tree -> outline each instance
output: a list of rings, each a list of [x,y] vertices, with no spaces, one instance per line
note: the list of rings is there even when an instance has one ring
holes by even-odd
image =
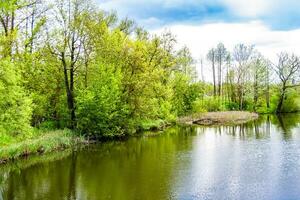
[[[227,51],[223,43],[219,43],[217,46],[215,52],[216,50],[216,59],[218,63],[218,95],[221,96],[222,94],[222,67],[224,62],[225,64],[227,53]]]
[[[0,24],[2,27],[5,38],[4,46],[2,49],[2,57],[12,57],[12,54],[19,52],[17,39],[22,40],[21,44],[25,44],[25,48],[30,47],[30,51],[32,51],[33,45],[33,41],[35,37],[41,26],[45,23],[45,17],[41,14],[45,11],[38,11],[37,6],[40,2],[37,0],[8,0],[0,2]],[[22,33],[20,32],[24,31],[24,37],[17,37],[17,33]]]
[[[254,46],[251,45],[249,46],[243,44],[239,44],[235,46],[233,53],[233,59],[235,60],[236,64],[236,75],[237,81],[236,79],[237,85],[237,95],[238,99],[239,109],[242,110],[243,108],[244,99],[247,79],[249,79],[249,71],[248,69],[251,58],[253,52]]]
[[[15,38],[15,25],[16,11],[19,7],[19,1],[17,0],[9,0],[7,1],[1,1],[0,4],[0,20],[2,27],[4,31],[5,41],[4,46],[2,50],[2,53],[3,57],[12,56],[13,42]]]
[[[176,57],[177,57],[177,70],[181,71],[184,74],[188,77],[189,77],[194,81],[195,81],[197,77],[197,73],[194,64],[195,62],[193,58],[189,49],[185,46],[185,47],[179,50]]]
[[[280,53],[278,57],[278,63],[275,65],[273,65],[273,68],[279,79],[280,83],[280,93],[278,103],[276,110],[276,113],[280,113],[282,112],[282,108],[287,90],[296,87],[300,86],[300,84],[297,84],[298,80],[299,82],[299,78],[300,62],[299,57],[295,56],[294,54],[290,55],[287,53]]]
[[[267,95],[269,88],[269,73],[268,62],[259,52],[255,52],[253,58],[251,66],[251,73],[253,77],[253,110],[256,111],[257,111],[258,102],[259,96],[260,98],[262,92],[265,91],[266,96]],[[269,101],[268,97],[266,97],[267,107],[269,106]]]
[[[216,55],[216,51],[214,48],[210,50],[207,55],[207,59],[211,62],[212,66],[213,78],[213,89],[214,87],[213,93],[215,97],[217,93],[216,84],[216,72],[215,67]]]
[[[56,22],[58,26],[56,29],[52,38],[49,38],[48,45],[51,54],[59,59],[63,70],[64,80],[68,106],[70,117],[70,127],[75,129],[76,120],[76,116],[75,112],[76,108],[75,95],[75,81],[79,66],[80,57],[82,53],[83,45],[82,40],[83,42],[84,21],[81,20],[86,18],[81,17],[82,13],[90,11],[89,2],[78,0],[73,1],[69,0],[59,0],[56,6]]]

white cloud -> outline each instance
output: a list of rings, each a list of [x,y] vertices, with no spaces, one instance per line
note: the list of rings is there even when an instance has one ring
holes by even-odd
[[[220,42],[224,43],[228,50],[232,51],[232,50],[237,43],[254,44],[257,50],[261,52],[264,56],[273,62],[277,62],[277,54],[283,51],[299,54],[300,52],[300,29],[285,31],[275,31],[270,29],[260,21],[253,21],[248,23],[215,23],[196,26],[190,25],[174,25],[168,26],[152,31],[152,33],[159,34],[167,29],[177,36],[178,45],[180,46],[187,45],[190,49],[194,58],[206,57],[206,55],[209,49],[216,46]]]
[[[272,7],[272,2],[274,5],[274,0],[251,0],[251,2],[248,0],[223,0],[225,4],[231,11],[240,16],[251,17],[257,17],[265,14],[269,12]]]
[[[143,27],[143,20],[153,17],[158,18],[164,23],[161,24],[182,23],[195,23],[198,21],[204,22],[209,21],[236,22],[248,20],[260,20],[267,24],[274,29],[292,29],[300,27],[300,16],[299,12],[300,2],[299,0],[150,0],[96,0],[101,8],[105,10],[116,10],[120,17],[129,17],[137,21]]]

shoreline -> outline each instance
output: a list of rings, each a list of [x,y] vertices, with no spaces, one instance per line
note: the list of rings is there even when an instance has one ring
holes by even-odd
[[[74,131],[68,129],[60,130],[61,129],[48,131],[46,130],[41,132],[39,136],[37,136],[20,141],[16,141],[12,143],[5,146],[0,146],[0,165],[4,165],[18,160],[25,159],[32,156],[40,156],[44,155],[48,153],[58,152],[62,152],[68,149],[82,145],[94,144],[108,141],[113,140],[122,140],[131,137],[140,136],[142,132],[148,133],[144,135],[149,137],[159,135],[159,132],[170,126],[172,123],[167,122],[158,120],[159,121],[150,121],[144,124],[141,124],[139,129],[135,132],[131,134],[127,134],[109,137],[110,136],[94,137],[86,137],[80,136]]]
[[[21,141],[15,142],[2,147],[1,146],[0,153],[0,165],[3,165],[13,161],[28,157],[34,155],[43,155],[48,153],[55,152],[63,151],[77,145],[84,144],[88,141],[81,137],[76,135],[73,131],[65,129],[66,130],[61,130],[47,131],[43,134],[39,136]]]
[[[39,136],[10,144],[0,148],[0,165],[4,165],[10,162],[29,157],[35,155],[44,155],[48,153],[57,152],[63,151],[80,145],[86,145],[111,140],[116,140],[130,137],[139,136],[141,135],[141,132],[145,132],[145,136],[150,137],[159,135],[161,130],[171,126],[171,124],[188,125],[203,125],[207,126],[220,125],[235,125],[245,123],[254,120],[258,118],[258,114],[254,113],[247,112],[241,111],[232,111],[228,112],[219,112],[199,113],[177,119],[177,123],[166,123],[168,122],[152,123],[148,124],[138,131],[133,134],[125,135],[121,137],[117,137],[113,138],[110,137],[106,138],[85,138],[76,134],[76,132],[67,129],[63,130],[45,131]]]

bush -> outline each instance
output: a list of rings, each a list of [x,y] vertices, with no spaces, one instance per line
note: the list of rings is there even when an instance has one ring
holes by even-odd
[[[220,98],[216,97],[205,97],[203,103],[203,104],[208,112],[212,112],[225,110],[225,108],[223,104],[222,105],[222,100]]]
[[[197,99],[197,100],[193,102],[193,112],[197,113],[202,112],[210,112],[221,111],[226,110],[226,108],[225,104],[222,103],[222,99],[218,97],[215,97],[207,96],[202,99]]]
[[[194,101],[193,104],[193,110],[192,108],[193,113],[200,113],[207,112],[207,110],[205,106],[203,105],[203,101],[198,99],[199,100]]]
[[[232,102],[226,102],[225,104],[226,110],[234,111],[235,110],[239,110],[239,106],[238,103]]]
[[[204,86],[200,83],[196,83],[190,84],[190,82],[189,78],[184,75],[180,74],[176,74],[174,81],[173,79],[174,89],[174,94],[172,103],[173,107],[173,111],[179,116],[185,115],[190,113],[193,112],[193,105],[196,100],[201,96],[203,96]]]
[[[282,111],[287,113],[290,112],[295,112],[300,111],[300,97],[297,91],[298,90],[289,89],[285,96],[285,98],[283,104]]]

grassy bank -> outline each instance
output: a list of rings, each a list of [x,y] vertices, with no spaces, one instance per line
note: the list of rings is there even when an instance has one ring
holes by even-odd
[[[178,120],[179,123],[183,124],[187,124],[192,125],[190,124],[207,125],[233,125],[245,123],[254,120],[258,118],[258,114],[244,111],[228,111],[224,112],[217,112],[199,113],[188,116],[183,117]]]
[[[55,151],[62,150],[69,148],[80,143],[84,143],[84,139],[75,135],[72,131],[66,129],[66,130],[49,131],[38,134],[31,138],[25,139],[22,141],[18,140],[6,145],[1,146],[0,153],[0,164],[23,157],[36,154],[42,154]]]
[[[89,136],[90,141],[80,136],[73,131],[66,129],[64,130],[55,130],[51,131],[43,130],[35,130],[33,135],[29,138],[10,138],[0,137],[0,164],[6,163],[14,160],[32,155],[40,155],[46,153],[65,150],[82,143],[98,142]],[[244,123],[255,119],[259,116],[255,113],[245,112],[210,112],[206,113],[201,113],[195,114],[181,118],[177,121],[181,124],[190,124],[213,125],[228,125]],[[137,124],[134,132],[122,135],[122,136],[135,135],[140,135],[142,132],[149,136],[154,136],[159,133],[154,131],[162,130],[174,123],[161,120],[143,120]],[[112,139],[118,139],[114,136],[106,137],[102,136],[99,140]]]
[[[83,137],[78,136],[75,132],[68,129],[62,130],[39,130],[35,129],[32,135],[28,138],[17,137],[15,138],[7,136],[0,137],[0,164],[6,163],[14,160],[32,155],[40,155],[46,153],[57,151],[61,151],[77,145],[84,143],[97,142],[97,140],[104,141],[108,139],[118,139],[125,136],[130,135],[139,135],[145,131],[154,131],[161,130],[170,125],[171,124],[167,122],[162,120],[144,120],[139,122],[136,126],[135,131],[122,135],[116,134],[116,136],[86,137],[90,139],[86,139]]]

